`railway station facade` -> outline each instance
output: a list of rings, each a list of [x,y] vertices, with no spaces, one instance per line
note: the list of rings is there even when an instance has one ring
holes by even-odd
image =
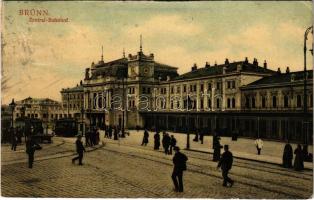
[[[205,131],[208,135],[217,130],[222,130],[223,135],[230,135],[236,132],[241,136],[248,137],[259,137],[277,140],[290,140],[302,142],[312,142],[313,79],[312,70],[308,71],[306,85],[307,83],[306,96],[304,93],[304,72],[290,72],[288,66],[285,72],[281,72],[279,67],[277,71],[270,70],[265,60],[261,67],[256,58],[251,62],[246,58],[242,61],[230,62],[227,58],[224,63],[211,65],[207,62],[203,67],[199,67],[195,64],[191,67],[191,71],[181,75],[177,74],[177,68],[155,61],[154,54],[145,55],[141,49],[134,55],[130,54],[119,59],[107,62],[103,61],[103,55],[100,61],[86,68],[84,80],[74,88],[61,89],[63,109],[71,113],[71,116],[84,120],[86,125],[102,127],[109,125],[131,128],[139,127],[143,128],[184,132]],[[304,109],[304,96],[306,97],[306,109]]]

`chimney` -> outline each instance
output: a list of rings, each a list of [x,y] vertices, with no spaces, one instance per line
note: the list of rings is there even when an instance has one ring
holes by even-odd
[[[80,86],[84,85],[83,84],[82,80],[80,80]]]
[[[253,64],[254,66],[258,66],[258,62],[256,58],[254,58]]]
[[[247,64],[248,64],[248,57],[245,57],[245,59],[244,63]]]
[[[191,69],[191,71],[193,71],[197,70],[197,66],[195,62]]]
[[[277,73],[281,74],[281,71],[280,66],[277,70]]]
[[[209,62],[206,62],[205,67],[205,68],[209,68],[210,66]]]
[[[287,66],[286,71],[287,74],[291,73],[290,72],[289,66]]]
[[[223,66],[223,74],[226,74],[226,66]]]
[[[229,65],[229,61],[228,58],[226,58],[225,63],[225,65]]]
[[[264,62],[264,69],[267,69],[267,63],[265,59]]]
[[[242,69],[242,68],[241,64],[238,64],[237,66],[237,70],[239,73]]]
[[[89,78],[89,76],[90,72],[89,74],[90,69],[88,68],[86,68],[85,71],[85,80],[88,80]]]

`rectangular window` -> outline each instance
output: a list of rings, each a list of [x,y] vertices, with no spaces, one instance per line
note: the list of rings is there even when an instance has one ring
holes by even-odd
[[[221,84],[222,83],[218,82],[216,84],[216,89],[219,90],[221,89]]]
[[[180,86],[177,86],[177,93],[180,93]]]
[[[212,88],[212,87],[211,83],[208,83],[208,90],[209,92]]]
[[[171,94],[175,93],[174,92],[174,87],[172,85],[171,90]]]
[[[204,85],[202,83],[200,86],[200,92],[203,92],[204,90]]]
[[[183,91],[185,94],[186,90],[186,85],[184,85],[183,87]]]

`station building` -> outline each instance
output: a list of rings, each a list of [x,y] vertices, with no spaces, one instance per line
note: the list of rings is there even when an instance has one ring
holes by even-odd
[[[307,106],[304,110],[304,72],[290,72],[289,67],[283,74],[280,69],[276,71],[269,69],[265,60],[261,66],[256,58],[250,63],[247,57],[242,61],[230,62],[227,58],[224,63],[211,65],[207,62],[201,68],[194,64],[189,72],[179,75],[176,67],[168,65],[155,61],[154,54],[145,55],[140,46],[140,51],[134,55],[130,54],[109,62],[105,62],[102,56],[100,61],[86,68],[84,80],[74,88],[63,89],[61,92],[63,109],[70,111],[72,117],[82,118],[87,125],[102,127],[106,125],[123,126],[130,129],[136,127],[183,132],[203,131],[210,134],[218,130],[225,135],[231,135],[235,132],[244,137],[259,137],[279,140],[312,141],[312,135],[313,79],[312,70],[307,73],[307,85],[306,96]]]

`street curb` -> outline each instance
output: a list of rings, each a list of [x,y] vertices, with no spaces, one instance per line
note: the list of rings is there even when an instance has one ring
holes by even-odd
[[[273,162],[258,160],[248,158],[236,156],[232,156],[235,158],[245,160],[258,162],[262,163],[275,165],[280,166],[281,166],[280,164]],[[186,149],[186,148],[183,150],[197,152],[201,153],[212,154],[214,153],[199,150],[191,149]],[[304,167],[304,170],[311,171],[313,171],[313,169]]]

